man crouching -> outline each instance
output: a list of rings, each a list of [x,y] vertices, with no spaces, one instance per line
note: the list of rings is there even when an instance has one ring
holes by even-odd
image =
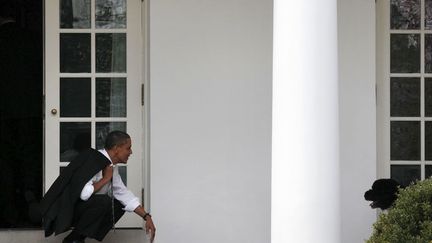
[[[81,153],[64,169],[45,195],[41,202],[41,210],[43,217],[43,224],[46,238],[54,233],[57,235],[73,228],[70,234],[64,239],[62,243],[83,243],[86,237],[102,241],[108,232],[123,215],[125,211],[134,212],[146,221],[145,226],[146,232],[151,234],[152,243],[155,236],[155,227],[150,214],[146,212],[136,196],[126,188],[119,174],[117,163],[127,163],[129,157],[132,153],[130,136],[126,132],[114,131],[107,135],[104,148],[98,151],[91,149]]]

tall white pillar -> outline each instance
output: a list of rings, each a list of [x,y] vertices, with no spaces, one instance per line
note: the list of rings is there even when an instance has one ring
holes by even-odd
[[[274,0],[274,55],[273,88],[272,189],[272,243],[305,242],[335,243],[340,242],[340,230],[338,136],[337,20],[337,0]]]

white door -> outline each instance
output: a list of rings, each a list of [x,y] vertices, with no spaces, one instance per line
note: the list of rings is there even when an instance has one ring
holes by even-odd
[[[141,198],[144,136],[143,130],[142,81],[142,72],[143,62],[142,53],[141,0],[46,0],[45,6],[45,126],[45,192],[59,175],[60,170],[68,164],[80,150],[91,147],[98,149],[103,147],[104,138],[110,130],[122,130],[131,134],[133,153],[127,165],[120,167],[120,173],[126,185],[137,197]],[[142,227],[142,220],[135,215],[126,213],[117,225],[119,227]]]

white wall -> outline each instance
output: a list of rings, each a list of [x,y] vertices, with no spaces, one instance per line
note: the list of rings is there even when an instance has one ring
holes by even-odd
[[[339,62],[340,138],[341,188],[342,226],[342,242],[362,242],[370,236],[373,222],[375,222],[376,216],[375,211],[369,207],[363,196],[364,192],[369,189],[376,178],[376,122],[375,89],[375,0],[338,0]]]
[[[194,243],[237,243],[241,242],[256,243],[270,242],[271,142],[271,89],[272,57],[272,0],[156,0],[150,2],[150,120],[151,132],[151,209],[157,228],[157,243],[181,242]]]

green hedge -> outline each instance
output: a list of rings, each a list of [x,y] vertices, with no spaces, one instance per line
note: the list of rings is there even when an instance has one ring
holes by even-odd
[[[417,182],[416,184],[411,185],[404,189],[399,190],[398,198],[392,208],[380,215],[377,221],[373,226],[373,233],[369,240],[366,241],[369,243],[415,243],[432,242],[432,179],[429,179]]]

